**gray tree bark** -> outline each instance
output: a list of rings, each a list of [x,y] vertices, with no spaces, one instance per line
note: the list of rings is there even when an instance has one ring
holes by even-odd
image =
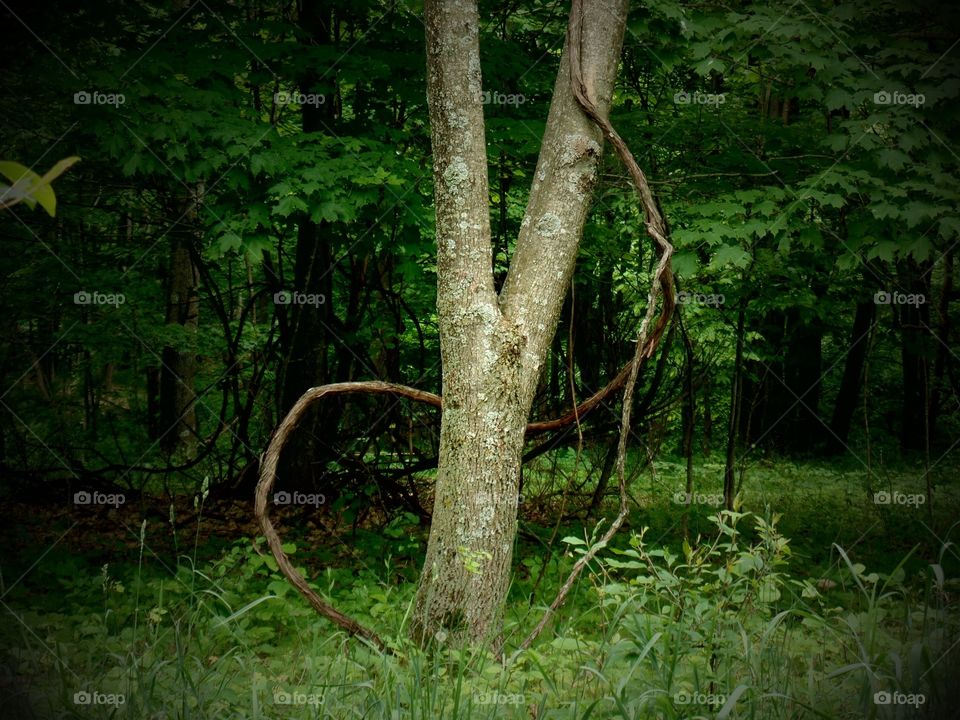
[[[455,642],[488,640],[499,648],[504,602],[510,579],[512,548],[517,527],[517,501],[524,432],[532,401],[574,267],[601,155],[602,133],[580,108],[571,91],[569,46],[565,44],[530,197],[508,274],[499,297],[494,289],[486,148],[481,92],[477,4],[467,0],[427,0],[425,10],[427,49],[427,84],[434,164],[439,319],[443,392],[440,448],[432,526],[412,624],[413,635],[423,643],[433,638]],[[586,92],[604,118],[608,113],[627,14],[627,0],[586,1],[579,54]]]

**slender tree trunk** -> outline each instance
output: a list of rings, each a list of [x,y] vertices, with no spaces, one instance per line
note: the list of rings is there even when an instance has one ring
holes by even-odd
[[[604,461],[598,481],[585,517],[589,519],[595,515],[599,509],[606,491],[613,471],[616,458],[619,438],[614,434],[605,453]]]
[[[701,394],[703,399],[703,417],[702,424],[703,428],[702,443],[702,449],[705,457],[709,458],[712,453],[713,445],[713,419],[712,404],[713,382],[711,378],[707,377]]]
[[[455,642],[489,640],[499,648],[503,606],[510,576],[525,425],[572,273],[595,180],[603,135],[578,106],[570,85],[569,48],[565,46],[529,201],[506,280],[498,299],[494,286],[478,38],[479,22],[476,2],[427,0],[425,7],[427,50],[427,84],[434,163],[439,321],[443,391],[440,448],[432,526],[413,617],[412,634],[422,642],[449,639]],[[587,91],[604,116],[608,112],[626,17],[625,1],[602,4],[590,2],[584,14],[580,58]]]
[[[693,490],[693,451],[696,415],[696,396],[694,379],[695,375],[694,370],[695,356],[692,342],[685,327],[681,324],[681,333],[684,350],[684,374],[685,386],[681,412],[682,416],[682,452],[686,462],[686,482],[685,489],[687,499],[691,498]],[[682,521],[682,532],[684,538],[688,538],[688,526],[689,504],[684,509]],[[678,323],[682,322],[682,317],[679,313],[677,317]]]
[[[740,395],[743,403],[749,403],[748,412],[739,411],[737,434],[748,443],[762,443],[763,447],[782,451],[785,446],[787,431],[787,418],[795,401],[785,381],[788,375],[788,356],[787,321],[784,311],[772,310],[763,316],[759,329],[766,347],[770,348],[769,357],[763,361],[747,361],[748,372],[741,371]]]
[[[788,401],[793,407],[790,414],[784,421],[787,438],[786,447],[796,453],[808,453],[821,445],[825,436],[825,428],[819,417],[819,409],[821,392],[822,350],[823,324],[817,319],[802,319],[799,312],[791,312],[790,338],[787,351],[786,376]]]
[[[854,413],[858,405],[869,340],[870,329],[876,316],[876,303],[871,299],[857,304],[850,341],[850,350],[847,355],[842,379],[834,405],[830,427],[831,432],[828,441],[828,449],[835,454],[843,452],[847,443]]]
[[[159,400],[161,445],[168,452],[182,450],[190,453],[196,447],[197,428],[195,381],[197,369],[195,338],[199,320],[199,270],[194,264],[190,246],[196,242],[195,227],[198,221],[197,204],[202,200],[203,188],[198,185],[195,197],[186,198],[184,206],[171,209],[180,219],[177,226],[169,233],[171,241],[169,280],[167,295],[166,324],[179,325],[186,333],[185,341],[163,347],[159,383]]]
[[[742,390],[743,378],[743,357],[745,313],[742,303],[738,313],[734,372],[731,384],[731,393],[724,479],[724,503],[727,510],[732,510],[735,491],[735,457],[743,396]]]
[[[903,450],[924,450],[929,441],[928,412],[928,363],[925,350],[929,334],[929,284],[924,280],[928,275],[910,262],[903,273],[903,286],[907,288],[907,293],[925,298],[923,304],[904,304],[894,309],[899,315],[901,333],[902,399],[900,445]]]
[[[943,279],[937,311],[938,321],[936,352],[931,387],[930,411],[928,423],[931,429],[935,428],[944,403],[943,398],[949,393],[948,371],[953,362],[954,355],[950,351],[950,343],[951,325],[949,312],[954,293],[953,268],[954,247],[950,247],[943,255]]]

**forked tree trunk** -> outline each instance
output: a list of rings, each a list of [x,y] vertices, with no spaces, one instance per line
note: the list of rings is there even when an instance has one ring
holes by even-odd
[[[487,158],[481,92],[477,4],[466,0],[427,0],[425,8],[427,35],[427,84],[434,161],[439,319],[443,391],[440,450],[431,533],[417,595],[412,632],[422,642],[436,638],[455,642],[491,640],[498,647],[517,524],[517,502],[524,431],[534,394],[571,277],[599,163],[602,134],[580,108],[571,91],[568,46],[564,48],[538,164],[512,262],[499,298],[494,285],[488,202]],[[586,91],[605,118],[608,111],[626,18],[626,1],[585,2],[580,53]]]

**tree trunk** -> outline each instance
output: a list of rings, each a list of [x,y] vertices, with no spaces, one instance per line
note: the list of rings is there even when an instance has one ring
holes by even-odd
[[[196,446],[198,428],[195,405],[196,397],[194,384],[197,370],[195,338],[198,327],[199,299],[199,272],[194,264],[191,246],[195,241],[194,228],[197,222],[197,203],[201,201],[203,190],[199,185],[195,197],[186,198],[184,208],[175,207],[171,210],[181,219],[170,233],[171,243],[169,281],[167,293],[166,324],[181,326],[188,335],[184,342],[165,346],[162,351],[162,364],[159,381],[159,398],[161,445],[167,453],[182,450],[190,453]]]
[[[954,356],[950,349],[951,322],[949,314],[952,297],[954,293],[953,270],[953,260],[954,248],[950,247],[943,255],[943,279],[937,313],[938,318],[936,354],[931,385],[931,397],[929,405],[929,426],[932,430],[936,428],[938,418],[945,404],[944,398],[949,396],[950,390],[948,379]]]
[[[741,373],[740,395],[743,403],[747,403],[746,412],[740,409],[737,432],[745,443],[759,445],[765,448],[783,451],[785,447],[786,429],[786,418],[795,400],[788,390],[784,380],[787,376],[788,358],[787,320],[784,311],[771,310],[763,316],[758,329],[763,338],[763,346],[769,349],[763,361],[747,361]]]
[[[816,318],[803,318],[799,312],[791,311],[788,316],[791,324],[786,358],[785,377],[789,402],[793,407],[788,417],[783,420],[787,437],[786,447],[794,453],[808,454],[822,444],[827,431],[819,416],[819,410],[822,382],[822,352],[823,324]]]
[[[602,133],[577,105],[570,85],[569,48],[565,45],[530,197],[506,280],[498,299],[494,285],[488,202],[487,160],[481,92],[477,2],[427,0],[425,7],[427,50],[427,84],[434,163],[438,291],[437,301],[442,365],[443,405],[433,521],[412,624],[412,633],[418,640],[489,641],[499,648],[503,604],[509,584],[513,545],[517,526],[517,502],[525,425],[570,280],[599,164]],[[626,1],[585,10],[580,56],[586,90],[605,117],[608,112],[626,17]]]
[[[868,346],[869,332],[876,315],[876,304],[872,299],[858,303],[854,319],[850,342],[851,349],[847,355],[842,379],[834,405],[830,427],[831,432],[828,441],[828,447],[831,452],[838,454],[844,451],[847,444],[853,416],[858,404]]]
[[[696,416],[695,357],[693,345],[686,329],[682,324],[682,315],[678,313],[677,320],[680,326],[684,352],[684,391],[681,410],[682,426],[682,445],[681,450],[686,462],[686,479],[685,490],[688,504],[692,496],[693,488],[693,450]],[[684,539],[689,539],[688,523],[689,503],[684,509],[682,520],[682,532]]]
[[[702,443],[702,451],[707,460],[712,453],[713,445],[713,419],[712,404],[713,382],[709,374],[704,381],[703,390],[701,394],[703,399],[703,415],[702,424],[703,428]]]
[[[743,399],[743,368],[745,312],[743,305],[745,301],[741,301],[741,306],[738,312],[734,366],[734,371],[731,386],[731,392],[724,478],[724,504],[726,509],[732,510],[735,491],[735,469],[736,447],[741,417],[741,411]]]
[[[902,274],[905,293],[924,298],[923,304],[905,304],[894,307],[898,315],[901,335],[902,390],[900,446],[904,450],[912,451],[925,450],[930,440],[930,429],[927,424],[929,392],[928,383],[928,352],[930,317],[928,301],[930,296],[928,265],[918,268],[910,261]]]

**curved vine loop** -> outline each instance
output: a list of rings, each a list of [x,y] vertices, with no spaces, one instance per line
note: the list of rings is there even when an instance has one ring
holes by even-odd
[[[295,569],[283,549],[280,538],[270,519],[268,511],[268,499],[275,483],[277,467],[282,450],[304,414],[311,405],[328,395],[349,394],[386,394],[399,396],[441,407],[441,400],[439,396],[405,386],[379,382],[351,382],[333,384],[312,388],[301,396],[278,427],[261,459],[260,474],[255,497],[255,515],[280,570],[288,580],[320,614],[349,633],[366,639],[382,651],[388,650],[385,643],[375,632],[334,608],[311,589],[302,574]]]

